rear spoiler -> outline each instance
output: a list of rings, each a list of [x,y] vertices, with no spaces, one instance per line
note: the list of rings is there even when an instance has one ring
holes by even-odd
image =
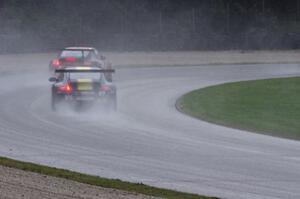
[[[55,73],[76,73],[91,72],[107,73],[113,73],[116,71],[113,69],[106,69],[90,68],[86,67],[88,68],[83,68],[79,69],[73,68],[57,69],[56,68]]]

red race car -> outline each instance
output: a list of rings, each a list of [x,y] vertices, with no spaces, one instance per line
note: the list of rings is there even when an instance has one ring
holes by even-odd
[[[50,71],[54,71],[57,69],[62,69],[68,66],[79,66],[77,65],[85,66],[98,67],[104,69],[112,69],[112,64],[106,60],[106,57],[98,53],[97,49],[96,49],[92,47],[67,47],[63,49],[62,49],[57,58],[49,62],[49,69]],[[112,81],[112,77],[111,74],[106,74],[106,77],[108,81]]]

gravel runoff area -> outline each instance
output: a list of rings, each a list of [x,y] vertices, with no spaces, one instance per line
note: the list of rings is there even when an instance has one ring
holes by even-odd
[[[84,184],[60,178],[53,177],[35,173],[6,167],[0,166],[0,199],[20,199],[18,198],[26,199],[40,199],[85,199],[153,199],[156,197],[146,196],[142,195],[114,189],[103,188],[101,187]]]
[[[43,175],[0,166],[0,198],[7,199],[30,198],[93,198],[128,198],[132,199],[137,198],[154,198],[152,197],[117,190],[98,187],[58,178]],[[110,52],[104,53],[116,68],[124,66],[143,66],[158,65],[162,66],[183,65],[222,64],[253,63],[291,63],[300,62],[300,51],[254,51],[250,52],[232,51],[222,51],[220,52],[140,52],[112,53]],[[55,53],[40,54],[38,61],[32,58],[38,55],[29,54],[7,55],[0,55],[0,75],[13,72],[39,70],[43,69],[47,70],[48,62],[55,57]]]

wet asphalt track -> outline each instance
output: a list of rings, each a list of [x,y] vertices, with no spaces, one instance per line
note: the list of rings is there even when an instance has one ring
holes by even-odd
[[[118,100],[119,112],[114,114],[95,109],[84,112],[77,113],[67,108],[63,108],[56,113],[51,112],[49,104],[50,90],[50,85],[47,81],[48,73],[42,70],[33,74],[26,74],[3,75],[0,79],[0,155],[22,160],[64,168],[111,178],[115,178],[196,193],[227,198],[300,198],[300,142],[256,134],[214,125],[189,117],[178,112],[174,106],[176,99],[185,93],[196,88],[225,82],[242,80],[284,76],[294,76],[300,74],[300,67],[296,65],[279,65],[236,65],[185,67],[174,67],[130,69],[118,69],[116,75],[118,90]]]

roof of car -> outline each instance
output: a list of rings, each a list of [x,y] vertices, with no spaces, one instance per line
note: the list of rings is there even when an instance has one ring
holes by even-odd
[[[67,48],[63,48],[63,50],[95,50],[95,48],[91,47],[65,47]]]

